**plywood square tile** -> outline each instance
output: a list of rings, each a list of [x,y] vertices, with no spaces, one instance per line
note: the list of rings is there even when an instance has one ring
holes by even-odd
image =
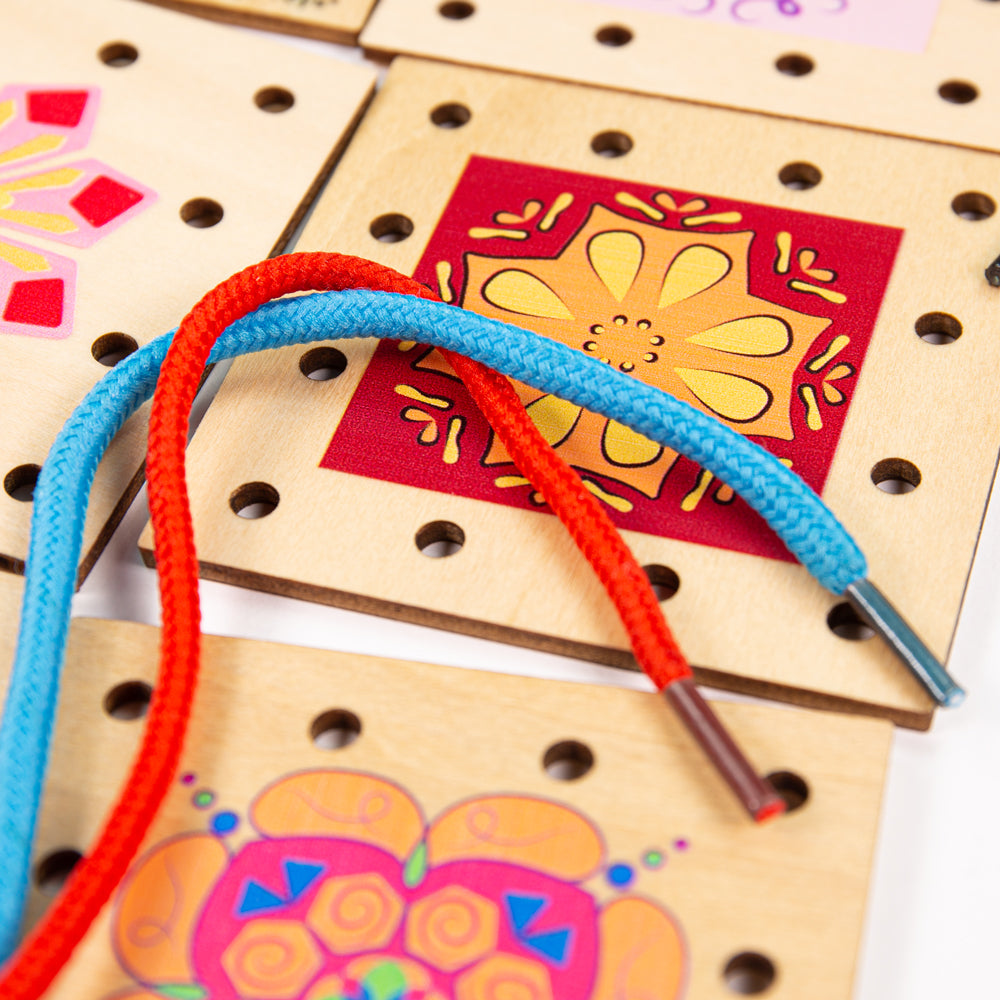
[[[372,71],[313,56],[202,21],[125,0],[41,0],[6,11],[0,49],[5,77],[0,83],[0,351],[5,381],[0,403],[4,431],[0,445],[0,567],[20,570],[26,553],[34,476],[66,416],[115,359],[171,328],[209,285],[285,243],[372,89]],[[116,438],[98,474],[85,536],[85,567],[90,565],[135,488],[144,450],[142,419],[136,419]],[[290,105],[279,114],[263,109],[283,100]]]
[[[536,329],[601,356],[745,428],[814,484],[867,552],[871,573],[942,657],[948,653],[993,474],[1000,428],[994,378],[1000,347],[991,334],[996,297],[981,271],[996,250],[992,223],[964,218],[952,206],[996,197],[997,156],[853,131],[400,58],[311,220],[298,248],[355,252],[417,275],[452,300]],[[235,364],[190,449],[192,501],[204,574],[231,582],[622,665],[630,663],[623,632],[604,594],[557,520],[535,506],[530,488],[495,449],[456,381],[415,347],[340,344],[346,368],[324,382],[304,377],[305,347]],[[710,681],[747,692],[882,714],[919,728],[930,724],[930,704],[880,642],[868,639],[727,491],[689,465],[643,451],[643,442],[573,413],[559,446],[603,497],[642,563],[679,590],[663,605],[685,651]],[[236,516],[231,501],[240,487],[264,481],[278,491],[279,506],[257,521]],[[465,546],[447,558],[426,558],[415,541],[426,526],[445,522],[463,530]],[[700,254],[712,275],[675,301],[687,261]],[[601,136],[619,144],[617,157],[594,152]],[[713,397],[713,378],[731,388]]]
[[[355,42],[376,0],[147,0],[154,3],[186,13],[243,25],[350,44]]]
[[[720,705],[725,721],[761,769],[796,773],[809,791],[803,807],[764,828],[749,824],[657,696],[206,636],[205,665],[181,771],[138,863],[48,996],[53,1000],[151,995],[324,997],[385,982],[445,998],[504,994],[508,986],[531,997],[609,1000],[625,982],[640,996],[725,1000],[727,967],[773,977],[769,997],[849,1000],[891,731],[886,722],[754,706]],[[66,687],[39,843],[40,854],[87,844],[141,725],[101,713],[109,687],[152,679],[158,632],[146,626],[78,620],[72,630]],[[575,762],[576,780],[559,780],[544,759]],[[169,936],[137,932],[170,926]]]
[[[909,0],[904,4],[875,0],[805,0],[781,4],[768,0],[609,0],[548,0],[543,4],[528,0],[381,0],[361,38],[366,49],[380,53],[404,53],[769,113],[996,150],[1000,148],[1000,131],[994,103],[1000,80],[994,42],[1000,25],[1000,8],[982,0]]]

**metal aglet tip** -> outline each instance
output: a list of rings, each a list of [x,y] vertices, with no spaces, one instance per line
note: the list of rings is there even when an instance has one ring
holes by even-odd
[[[964,701],[965,691],[953,678],[881,591],[866,578],[848,585],[844,593],[851,604],[867,623],[880,635],[937,703],[945,707],[956,707]]]

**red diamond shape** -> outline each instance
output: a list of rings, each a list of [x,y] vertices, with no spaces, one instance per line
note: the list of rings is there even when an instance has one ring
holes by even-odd
[[[38,279],[38,280],[14,282],[3,313],[3,319],[10,322],[53,328],[61,326],[63,313],[64,283],[63,279]]]
[[[72,128],[78,125],[83,115],[89,96],[87,91],[48,91],[44,92],[30,92],[27,96],[28,117],[30,121],[41,124],[48,124]]]
[[[98,177],[71,200],[70,204],[95,228],[105,225],[142,200],[142,194],[104,175]]]

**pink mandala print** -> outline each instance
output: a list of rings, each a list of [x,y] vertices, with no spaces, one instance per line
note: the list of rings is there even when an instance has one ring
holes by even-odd
[[[76,281],[76,262],[34,242],[25,243],[7,237],[8,230],[85,250],[152,204],[157,196],[153,191],[95,159],[67,160],[65,155],[84,148],[90,139],[99,104],[99,88],[73,89],[12,85],[0,88],[0,333],[59,339],[71,334]]]
[[[133,867],[115,903],[111,934],[117,961],[133,983],[110,1000],[480,1000],[680,1000],[687,986],[687,948],[676,920],[657,903],[629,891],[636,871],[626,863],[607,864],[604,840],[588,818],[554,801],[521,795],[483,795],[451,806],[429,824],[407,791],[374,775],[319,769],[285,777],[261,792],[248,809],[254,832],[234,851],[224,841],[241,823],[234,812],[218,812],[210,822],[211,833],[190,832],[158,844]],[[613,889],[598,900],[592,890],[601,875]]]

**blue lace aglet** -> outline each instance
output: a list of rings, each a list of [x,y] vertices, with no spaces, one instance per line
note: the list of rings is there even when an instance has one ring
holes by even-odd
[[[886,642],[938,704],[945,707],[956,707],[963,702],[966,694],[891,603],[869,580],[863,578],[847,586],[843,593],[863,618]]]

